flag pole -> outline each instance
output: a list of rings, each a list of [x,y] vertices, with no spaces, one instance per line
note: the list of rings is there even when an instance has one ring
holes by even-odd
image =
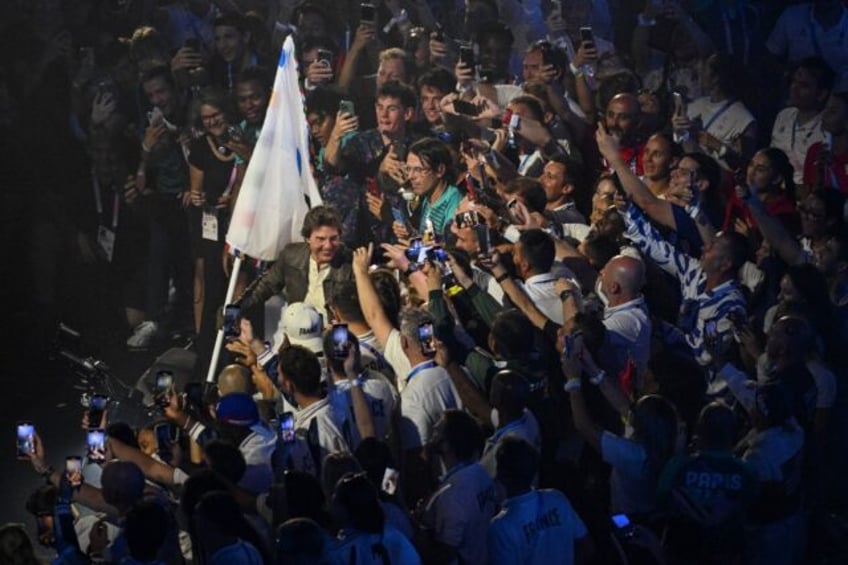
[[[206,382],[210,384],[216,382],[216,375],[217,367],[224,338],[224,328],[218,328],[216,338],[206,378]],[[235,257],[225,298],[224,307],[228,304],[232,304],[239,272],[242,261],[242,253],[237,253]]]

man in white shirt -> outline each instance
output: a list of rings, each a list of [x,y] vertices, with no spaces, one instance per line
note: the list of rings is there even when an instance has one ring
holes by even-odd
[[[351,369],[355,378],[349,378],[345,360],[334,356],[335,346],[333,332],[328,332],[324,337],[323,345],[328,368],[332,380],[328,394],[334,419],[351,449],[355,450],[365,435],[370,434],[382,441],[388,441],[391,436],[396,436],[396,412],[400,403],[398,392],[390,382],[379,372],[365,367],[359,343],[354,339],[351,343],[354,358]],[[367,409],[373,424],[373,430],[361,429],[363,423],[357,415],[357,411]],[[361,393],[364,404],[357,406],[358,401],[357,396]]]
[[[426,474],[427,462],[426,448],[432,441],[435,426],[441,414],[446,410],[454,408],[462,408],[460,397],[447,371],[436,363],[434,351],[429,350],[429,344],[423,343],[418,334],[427,323],[432,329],[432,318],[425,312],[415,309],[409,309],[401,314],[400,344],[402,349],[408,360],[412,370],[404,377],[405,385],[401,393],[401,410],[400,433],[401,446],[410,474],[407,486],[411,486],[410,490],[426,486],[426,478],[415,479],[412,475]]]
[[[824,141],[825,136],[822,127],[822,111],[834,84],[835,74],[819,56],[800,60],[790,75],[789,92],[790,105],[779,112],[774,122],[770,145],[785,151],[794,169],[794,182],[799,186],[803,183],[804,165],[808,149],[815,143]]]
[[[334,323],[347,323],[349,331],[358,339],[362,361],[362,367],[381,372],[392,382],[396,381],[395,372],[383,354],[383,348],[377,339],[374,332],[367,322],[359,302],[356,285],[354,281],[347,281],[336,286],[333,295],[329,301],[328,308]]]
[[[320,476],[321,464],[327,454],[350,451],[348,444],[333,419],[328,398],[323,395],[321,387],[321,367],[316,355],[303,346],[294,345],[280,350],[278,369],[280,391],[289,403],[297,407],[294,417],[295,439],[284,446],[287,450],[285,458],[292,468]]]
[[[420,521],[431,538],[421,546],[426,553],[422,557],[425,562],[450,563],[455,562],[480,564],[487,562],[486,532],[496,508],[494,483],[477,461],[482,443],[482,433],[476,421],[468,413],[458,410],[447,410],[441,415],[433,441],[433,451],[444,469],[439,486],[426,502]]]
[[[508,497],[499,513],[492,520],[488,532],[488,553],[489,563],[537,563],[569,565],[582,562],[594,551],[591,540],[584,524],[564,495],[554,489],[536,490],[532,487],[539,465],[539,452],[523,439],[516,437],[506,437],[497,455],[498,481],[505,486]]]
[[[564,324],[563,313],[560,299],[555,289],[555,282],[559,277],[551,272],[555,257],[555,247],[554,242],[550,235],[539,229],[530,229],[522,232],[520,237],[513,249],[513,260],[519,277],[524,281],[523,286],[525,292],[539,310],[550,320],[560,325]],[[569,272],[565,278],[574,278]]]
[[[787,6],[777,22],[768,39],[766,46],[771,53],[780,59],[792,62],[808,57],[817,56],[822,57],[837,74],[836,90],[840,91],[848,87],[848,9],[841,0],[819,0]]]
[[[603,367],[616,376],[631,358],[640,372],[646,369],[650,355],[651,323],[645,300],[640,291],[645,282],[645,268],[642,261],[629,256],[619,255],[610,260],[602,269],[596,285],[596,293],[604,306],[603,323],[607,330],[604,350],[611,355],[603,355]]]
[[[494,434],[486,441],[480,463],[494,481],[497,476],[497,454],[501,446],[507,438],[515,437],[526,441],[537,450],[541,450],[541,436],[538,421],[527,407],[531,394],[531,388],[527,378],[517,371],[510,369],[503,369],[493,376],[489,397],[492,406],[491,423],[496,429]]]

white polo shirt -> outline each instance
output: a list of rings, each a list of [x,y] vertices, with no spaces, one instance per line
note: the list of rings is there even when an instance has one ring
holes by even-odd
[[[644,297],[639,297],[614,307],[605,308],[604,313],[603,323],[607,330],[606,343],[610,346],[615,357],[615,365],[619,370],[627,362],[627,356],[631,357],[640,371],[644,370],[647,366],[650,355],[651,335],[652,326],[645,302]]]
[[[807,2],[786,7],[774,27],[766,43],[768,50],[779,58],[785,58],[789,61],[797,61],[806,57],[821,56],[838,75],[834,90],[838,92],[848,87],[848,9],[843,8],[841,17],[837,25],[825,30],[813,16],[811,3]]]
[[[446,370],[431,361],[427,361],[418,365],[411,370],[406,379],[406,385],[401,393],[401,420],[400,425],[401,447],[406,450],[426,446],[429,442],[435,425],[442,413],[448,409],[462,409],[461,400]]]
[[[718,102],[711,102],[709,97],[701,97],[690,103],[686,112],[690,120],[700,119],[705,131],[726,144],[731,144],[736,141],[755,119],[742,102],[726,100]],[[728,169],[729,165],[715,152],[704,149],[712,157],[721,164],[723,168]]]
[[[487,543],[486,539],[490,521],[495,513],[495,487],[492,480],[479,463],[465,464],[457,466],[449,471],[436,491],[427,502],[422,519],[423,524],[434,531],[435,539],[458,550],[460,562],[479,564],[487,562]]]
[[[552,273],[545,273],[528,277],[522,285],[525,292],[538,309],[549,319],[559,325],[563,325],[564,321],[562,303],[555,289],[555,284],[558,277]]]
[[[574,562],[574,552],[575,542],[589,535],[585,525],[574,510],[566,497],[557,490],[535,490],[506,500],[500,513],[492,519],[488,534],[489,563],[527,563],[551,565],[555,564],[570,565]]]
[[[771,137],[771,147],[779,148],[787,155],[794,169],[794,182],[799,185],[803,183],[804,166],[807,152],[811,145],[818,142],[823,142],[825,136],[821,126],[822,122],[822,117],[821,113],[803,124],[797,123],[798,108],[789,107],[780,111],[775,119]]]
[[[480,463],[492,479],[496,479],[497,466],[496,455],[501,442],[506,437],[516,437],[524,440],[537,449],[541,450],[541,436],[538,421],[530,410],[525,408],[521,418],[500,428],[486,441]]]
[[[296,439],[289,452],[294,469],[312,474],[317,474],[318,466],[329,453],[349,452],[350,448],[341,432],[333,419],[328,398],[325,398],[295,413],[295,429]],[[309,439],[310,429],[317,433],[317,444],[314,438]],[[317,447],[314,453],[310,446]]]

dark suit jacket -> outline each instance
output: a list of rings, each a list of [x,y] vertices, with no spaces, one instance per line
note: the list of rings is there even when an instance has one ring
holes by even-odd
[[[289,303],[302,302],[306,296],[308,289],[309,261],[310,254],[308,244],[304,242],[288,244],[282,251],[273,266],[246,289],[238,302],[244,311],[263,303],[273,295],[282,292]],[[331,264],[330,272],[323,284],[325,299],[329,300],[333,294],[335,286],[345,281],[353,281],[353,276],[351,264],[352,254],[350,250],[342,246],[338,250]]]

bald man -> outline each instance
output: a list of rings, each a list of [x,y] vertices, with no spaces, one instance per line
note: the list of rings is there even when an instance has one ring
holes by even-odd
[[[632,358],[640,374],[645,370],[650,354],[651,321],[641,290],[645,282],[645,267],[641,260],[629,256],[617,255],[610,260],[601,271],[596,286],[596,293],[605,306],[603,322],[607,330],[606,342],[604,349],[606,363],[601,363],[604,370],[613,375],[617,375],[627,362],[628,358]]]
[[[232,364],[225,367],[220,373],[218,377],[217,384],[220,398],[234,392],[251,393],[250,386],[250,379],[246,372],[246,368],[237,364]]]
[[[642,162],[642,153],[644,146],[641,129],[641,110],[637,95],[630,93],[619,93],[612,98],[607,105],[604,117],[604,123],[609,133],[619,139],[621,157],[635,175],[640,175],[644,174]]]

